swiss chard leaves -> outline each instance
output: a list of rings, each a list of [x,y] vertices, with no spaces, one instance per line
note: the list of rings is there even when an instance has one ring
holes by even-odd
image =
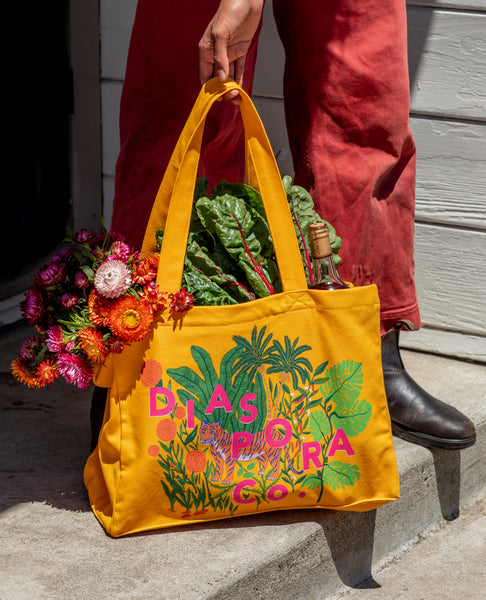
[[[245,184],[222,181],[208,195],[206,178],[198,178],[196,183],[187,250],[184,267],[183,284],[189,293],[194,295],[196,305],[212,305],[235,304],[281,292],[281,283],[275,259],[273,244],[261,197],[258,191]],[[315,211],[311,196],[301,187],[292,185],[291,177],[284,177],[283,181],[297,236],[308,283],[312,284],[314,280],[311,267],[310,246],[307,231],[310,224],[317,221],[324,222]],[[328,223],[335,264],[341,263],[338,253],[341,243],[333,227]],[[158,250],[163,240],[163,228],[156,233]]]

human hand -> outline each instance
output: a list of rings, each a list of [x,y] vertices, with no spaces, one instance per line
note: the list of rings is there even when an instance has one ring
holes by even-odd
[[[230,77],[242,86],[246,55],[252,40],[258,28],[263,10],[264,0],[221,0],[220,4],[216,13],[206,29],[199,43],[199,71],[201,85],[216,75],[223,81]],[[241,101],[237,91],[233,90],[223,96],[237,105]]]

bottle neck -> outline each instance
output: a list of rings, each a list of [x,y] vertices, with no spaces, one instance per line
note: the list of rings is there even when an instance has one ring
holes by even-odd
[[[340,289],[348,287],[340,278],[333,260],[332,253],[331,255],[320,257],[313,257],[312,267],[313,271],[313,279],[314,281],[310,288],[333,289]]]

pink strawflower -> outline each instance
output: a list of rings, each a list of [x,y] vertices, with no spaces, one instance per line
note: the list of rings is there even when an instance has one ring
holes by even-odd
[[[62,329],[59,325],[50,328],[47,332],[46,345],[49,351],[56,354],[66,351],[66,343]]]
[[[70,292],[63,293],[58,299],[58,304],[65,310],[69,310],[73,308],[77,304],[79,300],[78,296]]]
[[[88,361],[85,359],[75,354],[63,353],[57,357],[57,362],[56,364],[58,372],[60,373],[67,383],[75,385],[81,389],[84,389],[88,387],[91,381],[93,374],[93,370]]]
[[[56,285],[60,283],[65,279],[67,272],[67,268],[65,263],[60,261],[58,262],[53,260],[48,263],[38,272],[34,278],[34,283],[41,287],[47,287]]]
[[[74,340],[70,340],[72,341],[67,342],[65,349],[66,352],[71,352],[76,346],[76,341]]]
[[[83,289],[89,287],[90,283],[88,277],[83,271],[79,270],[75,273],[74,280],[74,286],[80,289]]]
[[[116,258],[120,260],[126,264],[131,254],[131,248],[124,242],[120,240],[116,240],[112,245],[110,249],[111,255],[110,260]]]
[[[129,288],[132,280],[130,273],[126,266],[122,261],[116,260],[113,260],[102,263],[96,272],[94,281],[96,292],[107,298],[117,298],[123,295]]]
[[[31,287],[26,291],[24,300],[21,303],[21,308],[23,317],[29,324],[34,325],[38,323],[45,316],[46,310],[46,305],[44,297],[40,289],[36,287]]]
[[[29,361],[34,361],[41,349],[43,341],[39,336],[34,336],[23,341],[20,347],[19,355],[22,360]]]

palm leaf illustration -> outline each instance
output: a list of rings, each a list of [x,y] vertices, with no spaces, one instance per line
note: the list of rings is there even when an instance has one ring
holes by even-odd
[[[271,333],[265,336],[266,326],[264,326],[259,333],[255,325],[252,330],[250,341],[241,336],[234,336],[233,339],[241,350],[240,354],[233,367],[233,372],[236,374],[245,371],[248,373],[250,381],[254,379],[257,369],[261,366],[266,363],[272,351],[268,346],[273,336]]]
[[[294,389],[298,387],[298,374],[302,381],[306,380],[307,371],[312,371],[312,365],[308,359],[300,355],[309,350],[311,350],[311,346],[305,345],[297,346],[299,340],[298,336],[291,344],[289,337],[285,335],[285,349],[278,340],[274,340],[272,347],[272,354],[268,357],[268,362],[271,366],[267,369],[267,373],[276,373],[284,371],[291,375]]]

